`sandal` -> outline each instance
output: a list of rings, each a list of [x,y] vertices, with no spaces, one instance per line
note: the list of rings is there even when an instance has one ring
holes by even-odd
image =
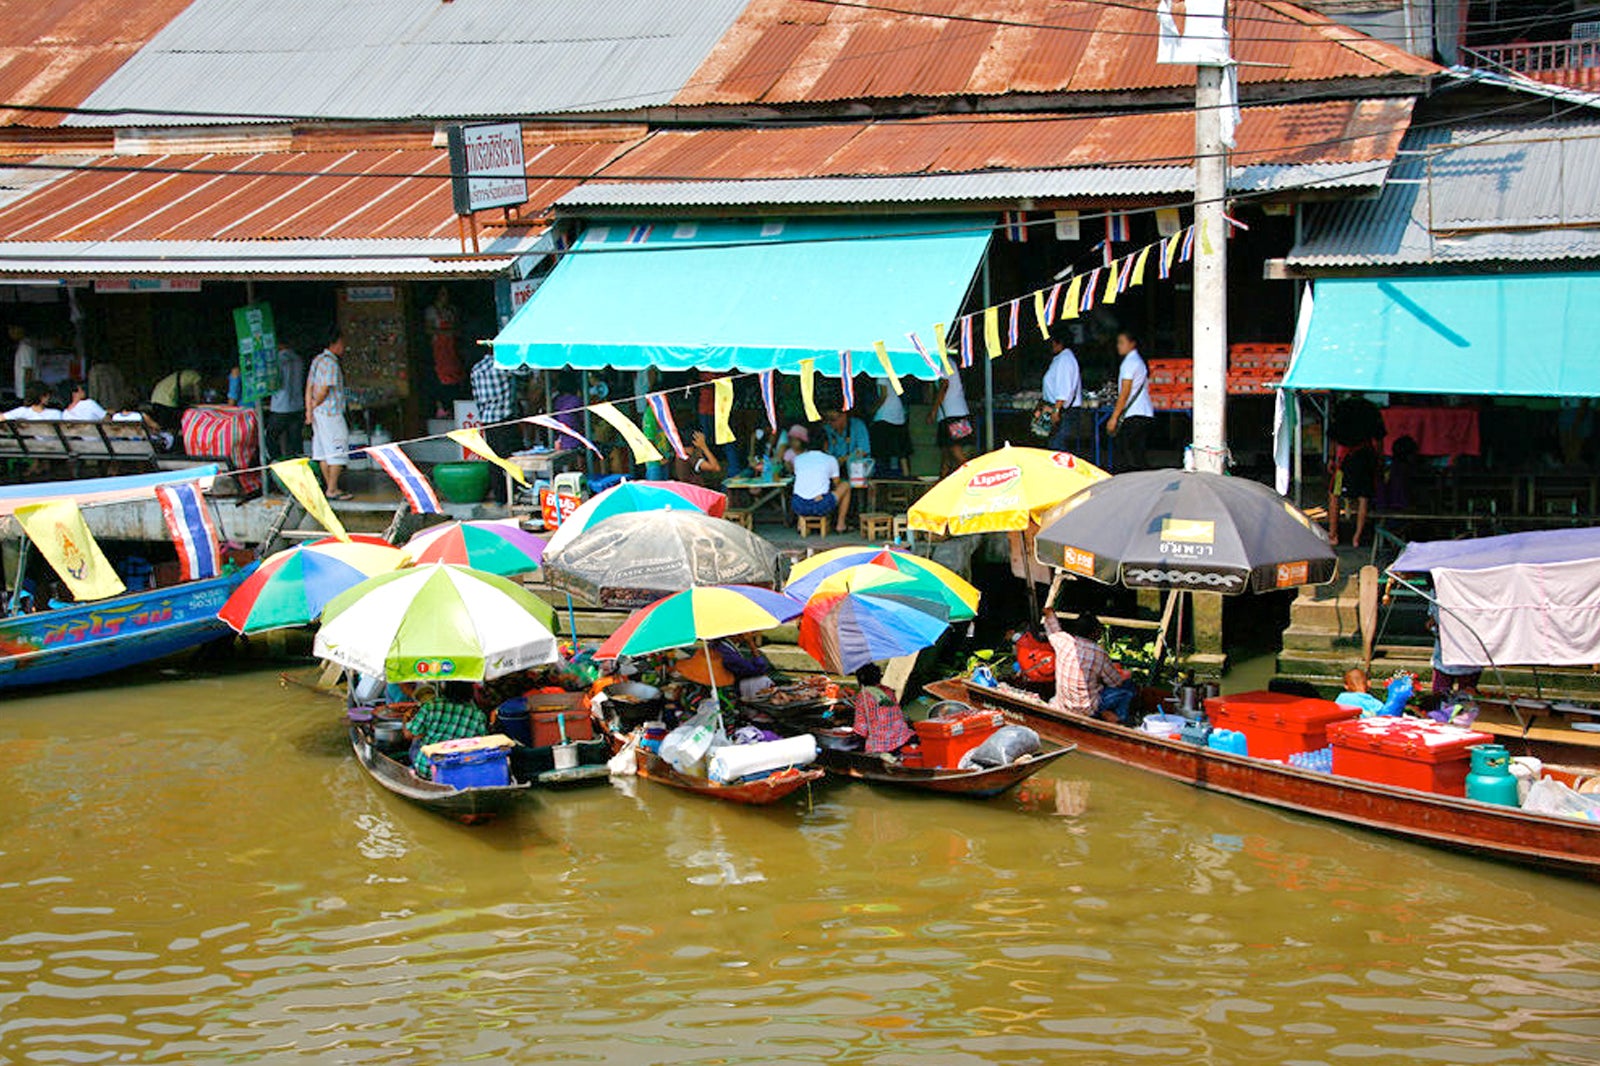
[[[328,499],[334,501],[348,501],[354,499],[354,495],[346,491],[341,491],[327,495]]]

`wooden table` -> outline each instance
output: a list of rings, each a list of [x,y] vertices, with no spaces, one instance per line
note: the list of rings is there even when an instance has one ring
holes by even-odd
[[[742,477],[726,479],[721,486],[728,493],[731,501],[737,504],[736,492],[747,494],[747,510],[757,511],[776,500],[779,504],[780,516],[787,523],[789,511],[788,502],[794,479],[789,477],[775,479]]]
[[[858,509],[867,512],[877,512],[882,508],[892,512],[905,511],[939,480],[932,476],[907,478],[903,477],[869,478],[866,487],[866,507]],[[903,498],[904,506],[899,503]]]

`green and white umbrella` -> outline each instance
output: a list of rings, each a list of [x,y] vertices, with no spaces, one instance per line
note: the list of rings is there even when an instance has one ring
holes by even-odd
[[[390,681],[482,681],[558,660],[558,642],[552,631],[553,609],[514,581],[451,564],[434,564],[381,575],[353,587],[327,604],[313,648],[318,656],[368,675],[382,675]]]

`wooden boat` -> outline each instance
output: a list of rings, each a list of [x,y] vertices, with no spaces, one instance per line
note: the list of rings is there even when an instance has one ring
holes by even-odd
[[[877,754],[823,747],[820,752],[818,762],[828,773],[868,782],[978,798],[989,798],[1000,795],[1055,761],[1075,750],[1075,745],[1059,746],[1047,743],[1046,749],[1035,755],[1023,757],[1008,765],[994,768],[967,770],[908,766],[886,761]]]
[[[488,821],[505,811],[530,788],[527,782],[515,781],[510,785],[457,788],[418,777],[409,767],[379,750],[372,740],[370,731],[352,723],[349,727],[350,740],[358,762],[374,781],[389,791],[440,815],[470,824]]]
[[[799,789],[824,778],[824,771],[816,768],[790,768],[775,772],[759,780],[733,784],[718,784],[707,779],[682,775],[655,753],[638,750],[638,776],[689,792],[743,805],[766,805],[778,802]]]
[[[1076,744],[1088,753],[1217,792],[1457,850],[1600,879],[1600,823],[1592,823],[1325,774],[1158,737],[1117,724],[1058,711],[1045,702],[1016,690],[985,688],[958,678],[927,686],[935,696],[993,708],[1051,738]]]

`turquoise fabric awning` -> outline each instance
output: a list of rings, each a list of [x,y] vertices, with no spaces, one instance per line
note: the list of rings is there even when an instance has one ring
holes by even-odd
[[[1317,279],[1309,332],[1282,386],[1286,389],[1523,396],[1600,396],[1600,273],[1563,273],[1516,275]]]
[[[717,220],[596,223],[591,226],[492,343],[496,361],[507,366],[685,370],[798,371],[800,360],[815,359],[818,373],[837,375],[840,350],[851,351],[854,370],[882,376],[873,342],[884,341],[897,374],[930,379],[934,376],[906,335],[914,331],[932,354],[934,323],[952,323],[990,239],[992,218],[967,216],[858,219]]]

